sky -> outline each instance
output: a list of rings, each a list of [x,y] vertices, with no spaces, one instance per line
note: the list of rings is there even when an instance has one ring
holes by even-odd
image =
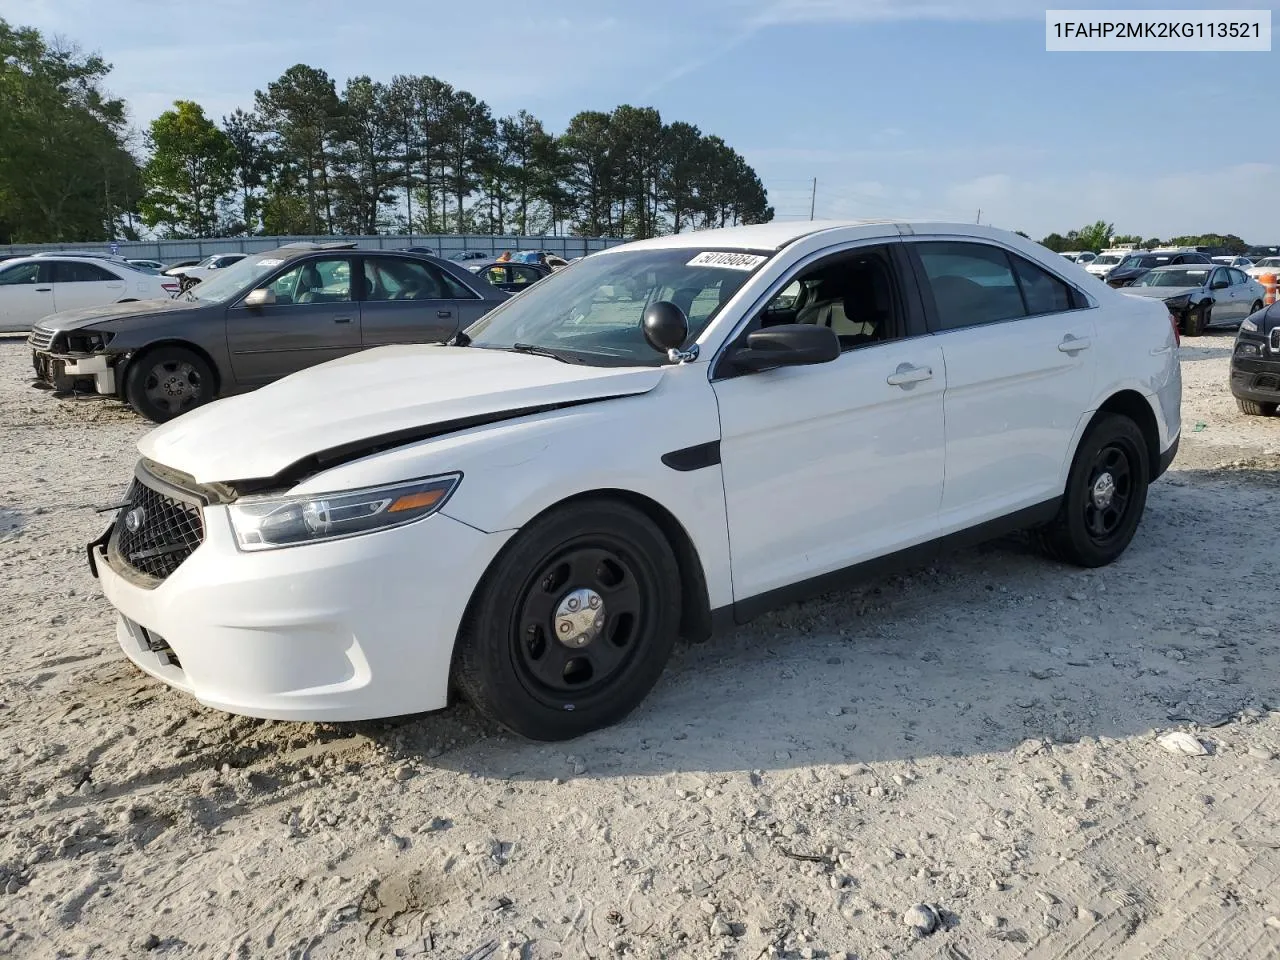
[[[1012,0],[545,0],[466,5],[452,0],[216,0],[0,0],[0,17],[74,42],[114,65],[106,87],[128,101],[140,128],[177,99],[196,99],[214,119],[253,103],[253,94],[298,61],[322,68],[339,82],[362,73],[384,81],[399,73],[431,74],[476,94],[500,117],[526,108],[557,133],[577,111],[627,104],[657,106],[665,121],[683,120],[724,138],[756,168],[780,218],[809,218],[811,202],[818,218],[916,217],[989,223],[1040,237],[1105,219],[1121,233],[1163,237],[1213,231],[1235,233],[1251,243],[1280,243],[1280,53],[1047,53],[1044,9],[1070,6]],[[1093,2],[1088,8],[1233,8],[1245,3]]]

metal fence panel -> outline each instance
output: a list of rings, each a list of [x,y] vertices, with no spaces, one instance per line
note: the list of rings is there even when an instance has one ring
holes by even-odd
[[[116,243],[120,256],[136,259],[152,259],[166,262],[197,257],[202,258],[216,253],[259,252],[296,242],[352,242],[365,249],[403,249],[409,247],[425,247],[445,258],[476,250],[496,257],[504,251],[539,250],[571,259],[626,242],[620,238],[547,236],[427,235],[331,236],[242,237],[189,240],[122,241]],[[0,256],[69,250],[109,254],[112,244],[95,242],[91,243],[27,244],[0,245]]]

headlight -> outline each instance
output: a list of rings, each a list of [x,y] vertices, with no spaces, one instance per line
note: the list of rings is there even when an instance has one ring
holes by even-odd
[[[1241,324],[1239,330],[1247,332],[1258,332],[1258,325],[1251,319],[1245,319]]]
[[[91,353],[103,350],[108,343],[113,339],[114,333],[110,332],[86,330],[70,331],[66,336],[66,348],[68,352],[79,353]]]
[[[1189,305],[1190,299],[1190,294],[1183,294],[1185,295],[1174,296],[1163,301],[1169,308],[1183,308]]]
[[[338,492],[277,498],[245,499],[232,503],[228,509],[238,546],[246,552],[333,540],[401,526],[429,516],[441,508],[461,480],[461,473],[392,485]]]
[[[1261,357],[1261,345],[1256,343],[1246,342],[1237,342],[1235,349],[1235,355],[1242,357],[1250,357],[1254,358]]]

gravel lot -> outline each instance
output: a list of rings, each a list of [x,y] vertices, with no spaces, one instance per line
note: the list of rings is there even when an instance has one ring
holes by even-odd
[[[926,957],[931,958],[1276,957],[1280,945],[1280,652],[1277,635],[1280,421],[1239,416],[1225,386],[1230,334],[1184,340],[1184,436],[1175,468],[1152,489],[1144,525],[1121,563],[1087,573],[1046,562],[1016,539],[776,614],[708,644],[682,648],[646,704],[623,725],[558,748],[519,742],[482,723],[464,707],[399,722],[336,726],[252,721],[208,711],[137,672],[117,650],[110,613],[85,568],[83,546],[104,523],[90,508],[122,493],[144,423],[115,402],[58,400],[27,385],[28,355],[21,340],[0,340],[0,730],[0,952],[19,957],[435,957],[457,960],[490,943],[496,957]],[[1205,754],[1170,753],[1156,738],[1176,729]]]

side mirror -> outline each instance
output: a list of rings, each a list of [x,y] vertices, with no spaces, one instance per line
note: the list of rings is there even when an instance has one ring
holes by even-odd
[[[677,350],[683,345],[689,334],[688,321],[683,311],[675,304],[669,301],[656,301],[648,306],[643,313],[641,323],[643,333],[648,344],[656,350],[664,354],[671,350]]]
[[[264,287],[252,290],[245,298],[244,303],[245,307],[256,308],[276,304],[276,296],[273,290]]]
[[[1229,282],[1225,280],[1214,281],[1211,285],[1211,289],[1223,289],[1229,287]]]
[[[838,336],[828,327],[809,324],[783,324],[754,331],[748,336],[746,346],[739,348],[730,354],[730,362],[740,370],[756,371],[785,366],[810,365],[831,362],[839,357],[841,348]]]

